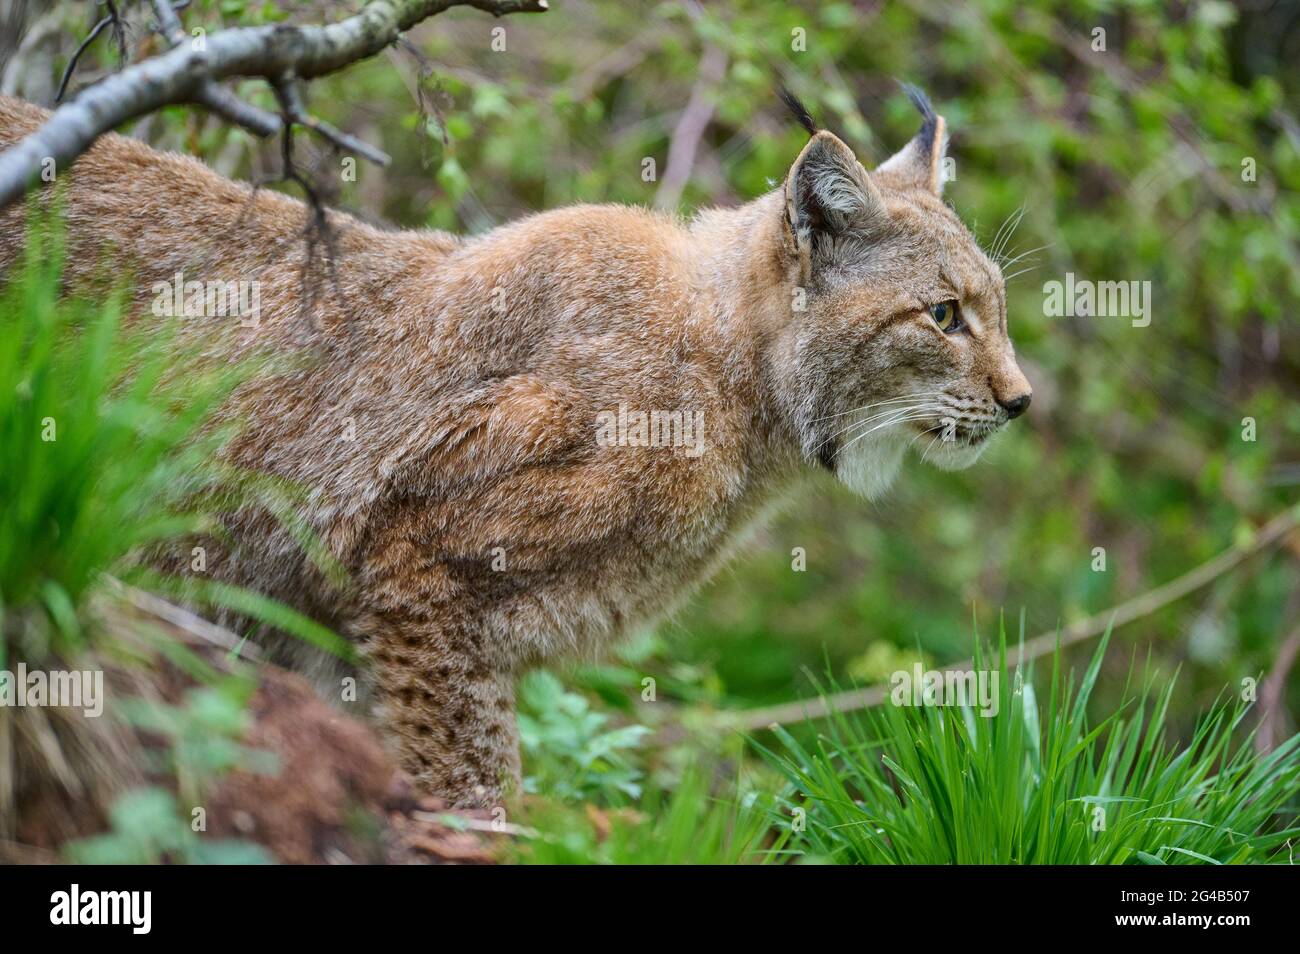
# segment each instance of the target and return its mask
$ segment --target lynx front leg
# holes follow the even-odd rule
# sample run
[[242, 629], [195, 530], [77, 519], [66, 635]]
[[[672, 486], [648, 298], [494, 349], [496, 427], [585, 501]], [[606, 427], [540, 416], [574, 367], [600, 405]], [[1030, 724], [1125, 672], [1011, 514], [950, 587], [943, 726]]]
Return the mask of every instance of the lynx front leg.
[[518, 786], [520, 774], [513, 673], [490, 666], [473, 634], [416, 620], [385, 616], [366, 621], [367, 649], [389, 729], [397, 740], [402, 768], [430, 793], [445, 798], [456, 807], [484, 806], [498, 803], [502, 792]]

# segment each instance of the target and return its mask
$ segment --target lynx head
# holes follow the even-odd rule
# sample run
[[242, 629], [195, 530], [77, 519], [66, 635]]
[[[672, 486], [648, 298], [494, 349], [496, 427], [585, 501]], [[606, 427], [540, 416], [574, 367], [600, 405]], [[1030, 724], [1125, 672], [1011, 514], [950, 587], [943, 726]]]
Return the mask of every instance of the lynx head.
[[830, 469], [849, 486], [870, 497], [884, 490], [895, 475], [909, 446], [933, 465], [953, 470], [973, 464], [994, 434], [1029, 405], [1031, 388], [1016, 362], [1008, 332], [1003, 276], [942, 197], [945, 125], [921, 92], [905, 87], [924, 118], [920, 132], [900, 152], [869, 173], [843, 141], [817, 126], [792, 96], [785, 99], [812, 136], [788, 173], [784, 186], [783, 256], [797, 287], [786, 289], [795, 303], [792, 319], [778, 337], [780, 392], [805, 457]]

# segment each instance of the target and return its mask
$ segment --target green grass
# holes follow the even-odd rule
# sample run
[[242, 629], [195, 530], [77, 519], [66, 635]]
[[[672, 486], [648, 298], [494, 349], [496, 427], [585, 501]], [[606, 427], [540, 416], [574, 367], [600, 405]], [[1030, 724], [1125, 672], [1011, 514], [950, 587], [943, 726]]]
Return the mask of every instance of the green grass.
[[1201, 717], [1186, 747], [1167, 742], [1165, 720], [1177, 686], [1174, 678], [1157, 691], [1151, 678], [1125, 688], [1125, 702], [1093, 725], [1086, 716], [1089, 699], [1096, 684], [1107, 642], [1104, 638], [1078, 685], [1062, 671], [1059, 653], [1053, 659], [1045, 706], [1038, 701], [1032, 672], [1008, 666], [1004, 636], [998, 658], [984, 661], [999, 673], [998, 715], [986, 718], [971, 707], [883, 705], [877, 712], [836, 715], [816, 741], [805, 744], [779, 729], [779, 748], [762, 750], [791, 786], [775, 808], [781, 849], [832, 862], [875, 864], [1101, 864], [1246, 863], [1288, 860], [1287, 840], [1297, 838], [1295, 797], [1300, 786], [1300, 736], [1288, 739], [1267, 756], [1256, 755], [1247, 722], [1251, 708], [1243, 702], [1223, 702]]
[[223, 606], [343, 654], [347, 649], [338, 638], [314, 622], [253, 592], [196, 575], [167, 579], [148, 571], [141, 557], [158, 544], [218, 530], [218, 513], [242, 502], [257, 502], [283, 518], [314, 555], [320, 556], [292, 515], [291, 492], [267, 480], [222, 466], [217, 453], [237, 424], [216, 422], [217, 411], [258, 365], [256, 361], [234, 364], [198, 361], [195, 346], [182, 344], [175, 321], [146, 317], [124, 324], [122, 297], [112, 293], [99, 302], [63, 295], [61, 230], [33, 219], [26, 258], [0, 286], [0, 488], [0, 645], [0, 666], [13, 654], [34, 663], [50, 653], [67, 654], [85, 643], [84, 605], [109, 572], [197, 602]]
[[178, 506], [202, 486], [201, 465], [219, 438], [195, 439], [200, 424], [235, 384], [231, 376], [207, 380], [164, 378], [170, 365], [164, 348], [141, 333], [127, 334], [120, 328], [121, 302], [112, 298], [101, 305], [60, 298], [61, 249], [57, 235], [33, 229], [25, 266], [6, 284], [0, 303], [0, 458], [6, 462], [0, 473], [0, 602], [8, 612], [28, 611], [21, 632], [10, 631], [37, 658], [50, 648], [69, 648], [82, 634], [77, 607], [104, 571], [120, 567], [125, 557], [161, 540], [201, 529], [201, 517]]

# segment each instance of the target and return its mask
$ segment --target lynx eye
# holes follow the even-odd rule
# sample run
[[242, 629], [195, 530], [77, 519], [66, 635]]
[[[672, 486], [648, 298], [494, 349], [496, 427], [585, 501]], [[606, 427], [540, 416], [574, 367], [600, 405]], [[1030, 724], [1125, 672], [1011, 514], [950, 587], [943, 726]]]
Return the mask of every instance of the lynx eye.
[[954, 300], [948, 300], [931, 306], [930, 311], [931, 316], [940, 329], [946, 333], [953, 333], [962, 329], [964, 324], [961, 318], [958, 303]]

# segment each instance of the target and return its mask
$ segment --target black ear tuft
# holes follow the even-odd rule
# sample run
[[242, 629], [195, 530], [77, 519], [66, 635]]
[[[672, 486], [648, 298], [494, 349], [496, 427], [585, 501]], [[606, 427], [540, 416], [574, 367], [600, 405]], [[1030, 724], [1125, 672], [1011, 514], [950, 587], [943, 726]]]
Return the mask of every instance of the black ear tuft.
[[922, 127], [918, 135], [924, 150], [927, 154], [933, 149], [935, 136], [938, 128], [938, 118], [927, 95], [919, 88], [909, 83], [900, 80], [899, 84], [910, 100], [923, 117]]
[[815, 135], [818, 131], [818, 126], [808, 110], [800, 100], [784, 86], [780, 86], [778, 90], [779, 97], [803, 128], [811, 135]]

